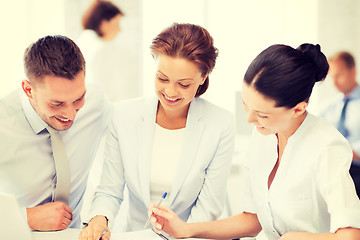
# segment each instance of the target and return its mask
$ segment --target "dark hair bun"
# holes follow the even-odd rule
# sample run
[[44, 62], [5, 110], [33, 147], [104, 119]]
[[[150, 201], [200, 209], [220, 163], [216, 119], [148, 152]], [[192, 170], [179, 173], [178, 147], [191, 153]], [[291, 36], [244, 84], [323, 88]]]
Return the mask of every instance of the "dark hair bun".
[[297, 49], [310, 59], [314, 65], [314, 69], [315, 73], [314, 74], [315, 78], [315, 82], [318, 82], [324, 80], [328, 72], [329, 68], [329, 64], [328, 64], [326, 56], [321, 52], [320, 45], [318, 44], [315, 45], [307, 43], [303, 43], [305, 44], [300, 45]]

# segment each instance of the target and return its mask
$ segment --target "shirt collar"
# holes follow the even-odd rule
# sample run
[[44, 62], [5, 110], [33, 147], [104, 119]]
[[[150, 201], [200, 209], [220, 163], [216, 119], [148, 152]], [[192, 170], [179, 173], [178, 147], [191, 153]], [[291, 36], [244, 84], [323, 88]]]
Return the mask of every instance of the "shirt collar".
[[25, 116], [35, 134], [39, 134], [47, 125], [37, 113], [31, 105], [29, 100], [25, 94], [21, 94], [21, 105], [23, 109]]
[[295, 132], [295, 133], [292, 134], [288, 140], [288, 142], [290, 142], [294, 141], [302, 135], [306, 130], [310, 125], [311, 127], [311, 119], [314, 117], [308, 112], [307, 111], [307, 115], [301, 124]]
[[356, 99], [360, 98], [360, 85], [357, 85], [350, 93], [348, 97], [350, 99]]

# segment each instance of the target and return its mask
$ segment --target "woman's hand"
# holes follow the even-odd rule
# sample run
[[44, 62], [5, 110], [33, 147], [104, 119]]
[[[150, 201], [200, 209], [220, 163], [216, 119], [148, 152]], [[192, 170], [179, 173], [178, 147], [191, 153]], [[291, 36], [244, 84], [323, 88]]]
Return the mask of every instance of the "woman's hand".
[[148, 210], [148, 214], [149, 218], [151, 215], [151, 222], [153, 226], [154, 231], [158, 233], [162, 233], [160, 232], [163, 231], [167, 233], [176, 238], [186, 238], [191, 236], [188, 232], [187, 223], [183, 222], [172, 210], [166, 207], [160, 206], [158, 209], [154, 203]]
[[101, 240], [107, 240], [109, 239], [111, 234], [108, 228], [108, 225], [107, 220], [104, 216], [98, 215], [91, 219], [87, 227], [85, 227], [82, 231], [79, 236], [79, 240], [99, 240], [102, 233], [107, 229], [107, 232], [102, 236]]

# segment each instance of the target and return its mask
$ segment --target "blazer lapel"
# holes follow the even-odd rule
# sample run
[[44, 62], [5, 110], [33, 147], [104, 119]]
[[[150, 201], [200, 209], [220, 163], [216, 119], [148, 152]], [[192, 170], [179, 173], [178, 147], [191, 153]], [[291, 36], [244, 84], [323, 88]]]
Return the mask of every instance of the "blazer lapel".
[[186, 128], [183, 144], [182, 151], [178, 164], [172, 187], [171, 193], [169, 197], [169, 202], [171, 206], [175, 199], [191, 168], [191, 167], [196, 159], [196, 155], [198, 147], [200, 143], [204, 127], [204, 123], [200, 121], [203, 114], [203, 107], [201, 103], [201, 99], [194, 98], [191, 103], [187, 117]]
[[152, 150], [152, 145], [154, 130], [156, 119], [157, 104], [158, 104], [157, 98], [146, 99], [144, 107], [137, 126], [137, 137], [139, 145], [138, 144], [139, 149], [134, 151], [139, 151], [138, 158], [138, 176], [140, 180], [140, 184], [142, 196], [147, 207], [150, 205], [150, 170], [150, 166]]

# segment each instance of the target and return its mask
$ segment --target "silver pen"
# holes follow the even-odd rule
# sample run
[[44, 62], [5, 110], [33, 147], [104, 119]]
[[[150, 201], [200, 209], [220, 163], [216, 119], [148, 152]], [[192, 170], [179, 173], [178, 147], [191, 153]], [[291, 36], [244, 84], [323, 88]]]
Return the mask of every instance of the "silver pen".
[[[159, 202], [156, 207], [156, 208], [160, 208], [159, 207], [162, 202], [166, 197], [167, 196], [167, 192], [165, 192], [162, 196]], [[151, 214], [148, 218], [148, 219], [144, 227], [145, 230], [148, 226], [150, 222], [151, 216]]]
[[101, 239], [108, 231], [108, 229], [105, 229], [101, 235], [100, 234], [99, 240], [101, 240]]

